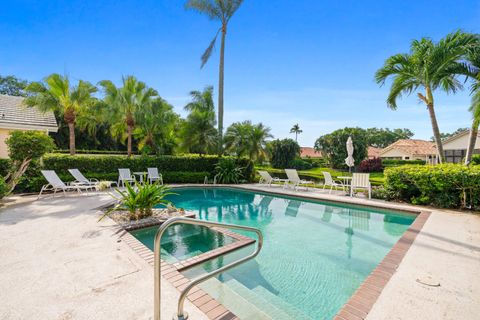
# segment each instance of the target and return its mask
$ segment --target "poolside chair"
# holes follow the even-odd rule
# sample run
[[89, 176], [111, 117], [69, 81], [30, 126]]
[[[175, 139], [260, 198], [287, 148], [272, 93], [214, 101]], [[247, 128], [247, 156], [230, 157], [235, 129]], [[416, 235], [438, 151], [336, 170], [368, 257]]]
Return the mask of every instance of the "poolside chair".
[[158, 171], [158, 168], [154, 167], [156, 168], [147, 168], [148, 174], [148, 179], [150, 183], [152, 183], [156, 181], [159, 181], [162, 186], [163, 184], [163, 180], [162, 173], [161, 175]]
[[369, 180], [369, 173], [353, 173], [353, 174], [350, 187], [350, 196], [353, 197], [353, 192], [354, 194], [355, 189], [361, 189], [368, 190], [368, 198], [371, 199], [371, 184]]
[[125, 185], [125, 183], [133, 183], [135, 182], [135, 178], [131, 173], [129, 168], [120, 168], [118, 169], [119, 173], [119, 176], [117, 184], [118, 187], [122, 186], [123, 188]]
[[329, 193], [331, 193], [334, 187], [341, 187], [345, 192], [345, 186], [342, 182], [334, 180], [329, 172], [322, 171], [322, 173], [324, 177], [324, 184], [323, 189], [325, 189], [328, 185], [330, 188]]
[[287, 179], [282, 179], [277, 177], [273, 177], [266, 171], [258, 171], [261, 177], [259, 181], [259, 184], [265, 184], [269, 186], [271, 186], [273, 182], [284, 182], [284, 183], [289, 180]]
[[44, 176], [48, 183], [48, 184], [42, 186], [41, 190], [37, 198], [38, 200], [44, 191], [54, 191], [53, 197], [59, 190], [63, 191], [64, 196], [66, 195], [66, 191], [76, 191], [79, 193], [81, 193], [83, 189], [87, 191], [92, 187], [87, 185], [75, 184], [68, 185], [63, 182], [58, 176], [55, 171], [51, 170], [41, 170], [42, 175]]
[[98, 185], [99, 181], [100, 180], [94, 179], [88, 179], [77, 169], [68, 169], [69, 173], [76, 179], [74, 182], [75, 183], [90, 186], [93, 188]]
[[285, 169], [286, 174], [288, 179], [285, 183], [284, 188], [288, 187], [289, 184], [293, 185], [293, 189], [295, 190], [300, 186], [304, 185], [307, 191], [308, 191], [308, 185], [313, 185], [311, 186], [315, 187], [315, 183], [313, 181], [305, 180], [300, 178], [296, 169]]

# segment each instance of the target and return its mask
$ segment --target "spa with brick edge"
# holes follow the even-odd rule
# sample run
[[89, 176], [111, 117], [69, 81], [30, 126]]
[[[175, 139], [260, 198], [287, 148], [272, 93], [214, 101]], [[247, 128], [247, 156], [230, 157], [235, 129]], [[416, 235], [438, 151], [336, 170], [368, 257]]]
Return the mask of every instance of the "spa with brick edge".
[[412, 224], [384, 258], [370, 274], [350, 298], [348, 302], [341, 309], [334, 318], [334, 320], [358, 320], [365, 319], [386, 285], [396, 271], [402, 260], [417, 236], [430, 216], [430, 212], [426, 211], [422, 211], [416, 218]]

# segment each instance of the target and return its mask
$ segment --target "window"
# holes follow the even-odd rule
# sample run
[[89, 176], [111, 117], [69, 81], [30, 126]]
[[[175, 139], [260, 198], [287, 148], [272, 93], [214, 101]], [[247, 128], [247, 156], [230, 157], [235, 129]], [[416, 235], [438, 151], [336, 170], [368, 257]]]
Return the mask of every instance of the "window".
[[462, 149], [458, 150], [444, 150], [446, 162], [451, 163], [461, 163], [464, 158], [465, 158], [466, 154], [466, 150], [464, 149]]

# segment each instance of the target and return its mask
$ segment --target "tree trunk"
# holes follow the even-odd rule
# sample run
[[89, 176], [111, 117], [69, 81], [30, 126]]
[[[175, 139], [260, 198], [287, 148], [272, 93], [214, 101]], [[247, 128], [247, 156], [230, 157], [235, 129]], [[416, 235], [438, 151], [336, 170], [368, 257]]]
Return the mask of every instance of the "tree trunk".
[[69, 134], [69, 145], [70, 155], [75, 155], [75, 123], [73, 122], [68, 122]]
[[127, 151], [128, 157], [131, 157], [132, 153], [132, 136], [133, 126], [129, 125], [127, 125]]
[[225, 44], [225, 40], [227, 29], [226, 24], [223, 24], [222, 29], [221, 48], [220, 52], [219, 73], [219, 84], [218, 107], [218, 126], [219, 142], [218, 140], [219, 146], [219, 153], [223, 153], [223, 126], [224, 104], [224, 58]]
[[439, 128], [435, 113], [433, 95], [430, 88], [426, 85], [427, 110], [428, 109], [430, 117], [433, 132], [439, 158], [439, 163], [444, 163], [445, 161], [445, 156]]
[[469, 165], [472, 159], [473, 154], [475, 147], [480, 122], [476, 119], [474, 119], [472, 123], [472, 126], [470, 131], [468, 148], [467, 151], [465, 161], [465, 165]]

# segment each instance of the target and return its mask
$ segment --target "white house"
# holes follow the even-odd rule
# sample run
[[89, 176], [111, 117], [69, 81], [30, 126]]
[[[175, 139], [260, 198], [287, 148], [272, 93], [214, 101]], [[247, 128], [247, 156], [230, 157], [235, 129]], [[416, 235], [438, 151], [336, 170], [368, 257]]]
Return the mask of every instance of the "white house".
[[379, 157], [383, 159], [411, 160], [423, 160], [429, 163], [436, 163], [436, 159], [437, 151], [435, 144], [432, 142], [423, 140], [415, 139], [402, 139], [395, 142], [383, 149], [379, 153]]
[[[443, 143], [443, 147], [445, 155], [446, 162], [457, 163], [461, 162], [465, 157], [469, 142], [470, 130], [465, 130], [447, 139]], [[473, 154], [480, 154], [480, 134], [477, 134], [477, 138]]]
[[11, 131], [18, 130], [24, 130], [22, 131], [32, 130], [48, 132], [57, 132], [58, 128], [56, 120], [53, 112], [42, 113], [38, 109], [25, 107], [23, 104], [24, 97], [19, 97], [0, 94], [0, 158], [8, 158], [8, 150], [5, 141], [9, 136]]

